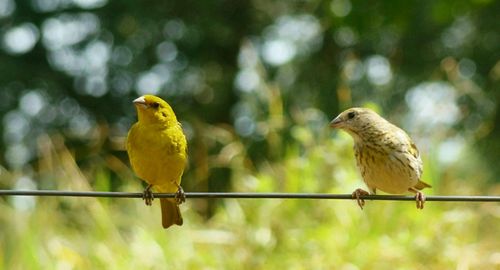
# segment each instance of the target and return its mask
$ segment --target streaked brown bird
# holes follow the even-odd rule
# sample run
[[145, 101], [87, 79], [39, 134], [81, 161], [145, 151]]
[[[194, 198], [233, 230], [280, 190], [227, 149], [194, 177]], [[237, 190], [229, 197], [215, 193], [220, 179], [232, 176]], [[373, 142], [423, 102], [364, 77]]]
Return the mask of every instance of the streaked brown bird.
[[357, 166], [361, 173], [362, 177], [370, 192], [368, 192], [360, 188], [356, 189], [353, 193], [353, 198], [355, 198], [362, 210], [365, 203], [359, 196], [372, 194], [376, 194], [376, 190], [380, 190], [392, 194], [401, 194], [409, 191], [415, 193], [416, 205], [418, 209], [423, 209], [425, 201], [425, 196], [420, 190], [432, 186], [420, 180], [423, 171], [423, 167], [419, 152], [416, 146], [406, 132], [386, 120], [370, 109], [364, 108], [350, 108], [343, 112], [330, 122], [330, 127], [342, 129], [351, 135], [354, 141], [354, 150]]

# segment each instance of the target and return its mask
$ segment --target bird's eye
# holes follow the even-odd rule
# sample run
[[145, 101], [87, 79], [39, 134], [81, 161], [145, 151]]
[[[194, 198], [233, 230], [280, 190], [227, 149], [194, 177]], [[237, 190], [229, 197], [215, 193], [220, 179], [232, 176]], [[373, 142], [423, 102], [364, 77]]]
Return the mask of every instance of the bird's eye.
[[151, 107], [154, 108], [158, 108], [159, 107], [159, 103], [157, 102], [155, 102], [151, 104]]
[[355, 112], [349, 112], [347, 115], [348, 119], [351, 119], [355, 117]]

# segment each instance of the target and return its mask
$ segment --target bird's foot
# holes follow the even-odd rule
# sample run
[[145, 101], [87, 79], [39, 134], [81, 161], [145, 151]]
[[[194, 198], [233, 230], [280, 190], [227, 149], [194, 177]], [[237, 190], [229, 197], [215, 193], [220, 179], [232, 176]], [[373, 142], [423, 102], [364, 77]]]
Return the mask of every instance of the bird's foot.
[[360, 188], [357, 188], [352, 194], [353, 199], [356, 199], [357, 201], [357, 203], [362, 210], [363, 208], [363, 207], [365, 204], [365, 200], [359, 197], [362, 196], [369, 195], [370, 193]]
[[177, 204], [181, 204], [185, 202], [186, 198], [186, 196], [182, 187], [179, 184], [177, 192], [175, 194], [175, 199], [177, 203]]
[[143, 194], [142, 198], [145, 202], [146, 205], [151, 206], [154, 199], [154, 197], [152, 191], [151, 192], [152, 185], [148, 185], [144, 191]]
[[425, 200], [425, 196], [422, 192], [418, 191], [417, 191], [415, 196], [416, 204], [417, 209], [423, 209], [424, 207]]

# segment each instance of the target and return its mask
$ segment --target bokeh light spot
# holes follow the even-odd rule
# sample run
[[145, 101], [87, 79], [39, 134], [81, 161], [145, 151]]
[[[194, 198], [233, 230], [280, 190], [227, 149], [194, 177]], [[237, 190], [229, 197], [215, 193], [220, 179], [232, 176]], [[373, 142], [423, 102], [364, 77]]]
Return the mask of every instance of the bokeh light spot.
[[14, 1], [12, 0], [4, 0], [0, 1], [0, 18], [4, 18], [9, 16], [15, 11], [16, 7], [16, 5]]
[[350, 1], [348, 0], [333, 0], [330, 5], [330, 8], [334, 15], [338, 17], [343, 17], [347, 16], [350, 12], [352, 8], [352, 5]]
[[11, 54], [23, 54], [31, 51], [34, 47], [39, 37], [39, 32], [37, 28], [33, 24], [29, 23], [25, 23], [18, 26], [12, 28], [6, 31], [3, 38], [3, 46], [6, 51]]
[[376, 55], [369, 58], [366, 62], [366, 70], [369, 81], [375, 85], [381, 86], [388, 84], [392, 79], [392, 73], [390, 64], [388, 60], [384, 57], [379, 55]]
[[33, 116], [37, 115], [44, 107], [46, 103], [45, 99], [39, 91], [35, 90], [34, 90], [27, 93], [21, 97], [20, 103], [20, 107], [22, 111], [28, 115]]

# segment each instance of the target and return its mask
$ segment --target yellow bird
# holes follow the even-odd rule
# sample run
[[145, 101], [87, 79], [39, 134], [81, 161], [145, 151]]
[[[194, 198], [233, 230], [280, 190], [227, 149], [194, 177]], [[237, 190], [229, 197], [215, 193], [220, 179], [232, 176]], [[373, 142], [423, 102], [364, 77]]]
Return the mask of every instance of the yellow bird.
[[178, 205], [185, 200], [184, 193], [180, 185], [181, 180], [187, 159], [187, 142], [181, 126], [169, 104], [160, 98], [152, 95], [144, 95], [134, 100], [133, 102], [137, 110], [138, 120], [131, 128], [128, 134], [127, 141], [127, 150], [133, 170], [135, 171], [136, 175], [149, 184], [144, 192], [144, 198], [147, 205], [151, 205], [152, 197], [151, 188], [158, 192], [165, 193], [172, 193], [176, 192], [176, 198], [160, 198], [162, 217], [162, 224], [165, 229], [174, 224], [179, 225], [183, 225], [183, 220]]
[[331, 127], [342, 129], [350, 134], [354, 141], [354, 149], [357, 166], [361, 173], [363, 179], [370, 191], [370, 193], [362, 189], [356, 189], [353, 193], [353, 197], [357, 199], [359, 207], [363, 208], [365, 202], [359, 197], [362, 195], [375, 194], [377, 189], [381, 190], [388, 193], [399, 194], [409, 191], [416, 193], [416, 201], [418, 209], [423, 209], [425, 200], [425, 195], [419, 190], [432, 186], [420, 180], [423, 172], [423, 167], [419, 152], [416, 146], [406, 132], [386, 120], [370, 109], [362, 108], [351, 108], [343, 112], [329, 123]]

